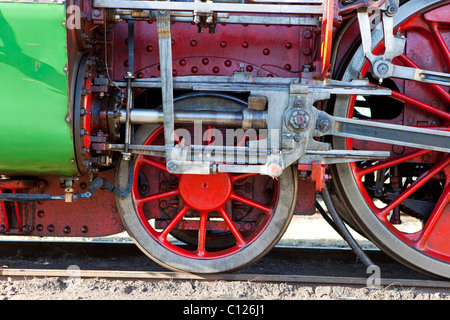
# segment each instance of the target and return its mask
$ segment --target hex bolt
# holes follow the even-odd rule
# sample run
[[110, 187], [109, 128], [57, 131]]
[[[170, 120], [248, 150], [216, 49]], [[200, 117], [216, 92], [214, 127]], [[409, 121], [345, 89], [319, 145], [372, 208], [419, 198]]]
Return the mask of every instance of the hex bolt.
[[178, 169], [178, 165], [175, 163], [171, 161], [170, 160], [167, 164], [167, 168], [169, 172], [172, 172]]
[[317, 127], [323, 134], [331, 129], [331, 121], [328, 119], [320, 119], [318, 122]]
[[388, 6], [387, 9], [387, 15], [389, 16], [393, 16], [397, 11], [397, 7], [393, 6]]

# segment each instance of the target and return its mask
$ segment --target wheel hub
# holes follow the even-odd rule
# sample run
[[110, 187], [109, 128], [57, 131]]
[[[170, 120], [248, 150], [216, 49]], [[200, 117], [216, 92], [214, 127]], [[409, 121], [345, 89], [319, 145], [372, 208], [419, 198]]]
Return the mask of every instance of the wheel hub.
[[229, 199], [232, 189], [232, 185], [230, 175], [226, 173], [219, 173], [215, 175], [182, 175], [179, 182], [179, 187], [180, 193], [184, 201], [193, 209], [201, 211], [210, 211], [218, 208], [224, 204]]

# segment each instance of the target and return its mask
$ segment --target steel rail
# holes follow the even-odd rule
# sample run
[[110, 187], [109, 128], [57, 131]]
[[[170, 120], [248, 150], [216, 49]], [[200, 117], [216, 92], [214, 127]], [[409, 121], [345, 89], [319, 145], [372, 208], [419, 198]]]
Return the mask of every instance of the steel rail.
[[[222, 274], [206, 275], [172, 272], [150, 271], [125, 271], [103, 270], [78, 270], [77, 276], [87, 279], [92, 278], [96, 279], [117, 280], [170, 281], [205, 281], [209, 282], [222, 281], [235, 281], [265, 283], [284, 283], [297, 284], [320, 285], [343, 286], [358, 287], [362, 288], [367, 287], [367, 278], [361, 277], [341, 277], [319, 276], [286, 275], [264, 274]], [[64, 277], [68, 277], [68, 270], [62, 269], [0, 269], [0, 277], [23, 278], [35, 278]], [[441, 289], [450, 289], [450, 282], [446, 281], [432, 280], [396, 279], [380, 279], [380, 287], [387, 287], [418, 288]]]
[[[90, 278], [112, 280], [172, 281], [235, 281], [265, 283], [287, 283], [303, 285], [323, 285], [356, 287], [363, 288], [367, 287], [367, 277], [341, 276], [295, 275], [273, 274], [235, 273], [213, 274], [195, 274], [165, 271], [108, 270], [81, 270], [76, 274], [85, 279]], [[91, 242], [81, 241], [41, 241], [25, 240], [21, 241], [9, 240], [4, 240], [5, 245], [1, 246], [0, 251], [4, 256], [10, 256], [16, 253], [19, 247], [22, 258], [30, 255], [43, 254], [68, 254], [75, 255], [79, 252], [93, 254], [99, 257], [122, 256], [139, 256], [143, 253], [131, 242], [95, 241]], [[291, 257], [301, 255], [302, 259], [322, 259], [355, 260], [352, 249], [346, 248], [304, 247], [277, 245], [269, 255], [276, 257], [282, 257], [287, 256]], [[450, 290], [450, 281], [430, 279], [416, 279], [413, 275], [408, 278], [380, 278], [380, 288], [392, 287], [411, 288], [426, 288], [434, 290]], [[7, 277], [18, 279], [56, 277], [66, 277], [70, 276], [67, 269], [48, 269], [0, 268], [0, 280]], [[376, 249], [364, 249], [378, 263], [393, 261], [381, 251]]]

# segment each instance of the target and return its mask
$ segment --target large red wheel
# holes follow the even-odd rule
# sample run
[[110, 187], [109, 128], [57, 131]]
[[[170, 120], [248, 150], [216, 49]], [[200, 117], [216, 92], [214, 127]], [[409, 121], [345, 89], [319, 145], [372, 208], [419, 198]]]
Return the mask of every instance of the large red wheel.
[[[213, 175], [201, 175], [189, 174], [175, 175], [168, 172], [163, 158], [151, 156], [139, 155], [133, 163], [122, 161], [117, 171], [116, 183], [122, 188], [126, 187], [128, 169], [128, 165], [134, 165], [134, 177], [132, 193], [126, 198], [117, 200], [123, 222], [128, 232], [138, 245], [148, 256], [169, 269], [197, 273], [207, 273], [224, 272], [238, 269], [254, 262], [270, 250], [282, 236], [291, 219], [296, 198], [297, 183], [293, 168], [287, 168], [279, 179], [257, 174], [239, 174], [217, 173]], [[143, 126], [136, 133], [136, 143], [143, 143], [147, 145], [164, 145], [163, 127]]]
[[[375, 161], [336, 165], [333, 176], [339, 197], [358, 226], [374, 243], [398, 260], [413, 268], [426, 273], [450, 278], [450, 154], [395, 145], [375, 143], [353, 139], [334, 138], [334, 147], [341, 149], [376, 150], [386, 150], [391, 152], [391, 157], [383, 161]], [[380, 84], [394, 90], [391, 98], [369, 97], [337, 97], [333, 115], [364, 120], [400, 124], [449, 131], [450, 125], [450, 95], [446, 87], [396, 79], [389, 79]], [[405, 52], [394, 60], [394, 64], [448, 73], [450, 66], [450, 6], [447, 1], [411, 1], [402, 6], [395, 18], [395, 32], [399, 32], [408, 39]], [[370, 66], [364, 58], [360, 47], [347, 66], [343, 79], [347, 81], [360, 75], [370, 77]], [[382, 47], [382, 33], [374, 31], [373, 44], [379, 44], [374, 49], [379, 53]]]

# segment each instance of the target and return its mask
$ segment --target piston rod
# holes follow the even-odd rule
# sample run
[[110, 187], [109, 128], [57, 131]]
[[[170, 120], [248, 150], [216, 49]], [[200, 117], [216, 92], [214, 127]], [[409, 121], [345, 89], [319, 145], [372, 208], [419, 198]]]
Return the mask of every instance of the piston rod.
[[[257, 111], [244, 109], [243, 112], [208, 111], [175, 111], [174, 116], [174, 122], [178, 124], [193, 124], [196, 120], [208, 125], [217, 125], [231, 127], [236, 127], [253, 128], [257, 129], [266, 128], [266, 123], [267, 111]], [[134, 124], [164, 124], [164, 116], [162, 111], [151, 109], [132, 109], [130, 113], [130, 122]], [[127, 113], [126, 109], [121, 109], [120, 112], [119, 122], [122, 124], [126, 123], [126, 117]]]

